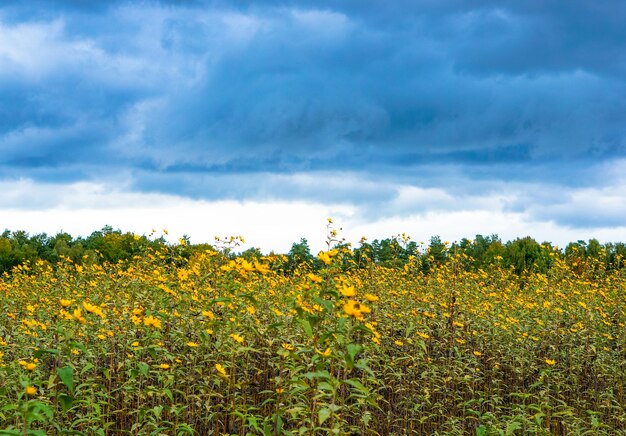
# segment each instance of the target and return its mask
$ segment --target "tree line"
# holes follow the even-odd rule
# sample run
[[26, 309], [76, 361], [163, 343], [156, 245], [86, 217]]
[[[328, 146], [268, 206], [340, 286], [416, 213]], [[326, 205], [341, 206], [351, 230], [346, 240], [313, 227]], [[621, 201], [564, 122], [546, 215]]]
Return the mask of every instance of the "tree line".
[[[563, 249], [546, 242], [540, 243], [531, 237], [526, 237], [504, 242], [495, 234], [488, 236], [476, 235], [474, 239], [464, 239], [450, 243], [441, 240], [439, 236], [432, 237], [428, 243], [417, 243], [402, 235], [369, 242], [363, 238], [357, 248], [337, 240], [328, 248], [343, 249], [350, 252], [350, 262], [345, 267], [366, 267], [373, 264], [391, 268], [402, 268], [410, 262], [417, 262], [424, 273], [456, 256], [463, 259], [463, 268], [478, 270], [494, 265], [511, 268], [520, 275], [530, 272], [546, 273], [557, 259], [565, 260], [573, 269], [592, 258], [604, 269], [623, 269], [626, 256], [626, 244], [621, 242], [601, 244], [597, 239], [573, 241]], [[4, 231], [0, 236], [0, 274], [9, 272], [18, 265], [41, 260], [54, 264], [64, 259], [71, 259], [75, 264], [96, 263], [114, 263], [130, 261], [134, 256], [141, 256], [148, 249], [168, 249], [173, 247], [162, 237], [154, 238], [141, 236], [107, 226], [86, 237], [74, 237], [64, 231], [51, 236], [44, 233], [31, 235], [24, 231]], [[304, 266], [314, 270], [322, 268], [323, 264], [311, 250], [306, 239], [293, 243], [289, 252], [281, 256], [280, 268], [285, 274], [289, 274]], [[220, 251], [229, 257], [240, 256], [254, 261], [264, 255], [257, 247], [236, 253], [232, 247], [205, 244], [191, 244], [185, 236], [176, 246], [178, 259], [191, 257], [196, 252], [208, 250]]]

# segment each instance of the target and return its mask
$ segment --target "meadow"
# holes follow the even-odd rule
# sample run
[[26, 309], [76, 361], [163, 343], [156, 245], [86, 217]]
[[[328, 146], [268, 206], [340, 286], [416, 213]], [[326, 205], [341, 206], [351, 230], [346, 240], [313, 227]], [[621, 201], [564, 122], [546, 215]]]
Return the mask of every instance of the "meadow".
[[317, 268], [305, 261], [286, 273], [286, 255], [272, 255], [249, 258], [230, 255], [224, 247], [199, 251], [188, 257], [182, 255], [185, 243], [146, 249], [128, 261], [79, 264], [66, 257], [55, 264], [41, 260], [17, 266], [0, 279], [0, 435], [179, 435], [370, 434], [374, 435], [441, 434], [507, 435], [520, 434], [626, 434], [625, 385], [626, 375], [624, 293], [626, 278], [621, 268], [608, 269], [600, 258], [565, 259], [557, 249], [545, 248], [551, 267], [545, 272], [519, 272], [496, 261], [484, 268], [471, 268], [467, 253], [447, 252], [446, 261], [423, 268], [430, 255], [412, 256], [398, 268], [357, 260], [351, 246], [331, 246], [317, 255]]

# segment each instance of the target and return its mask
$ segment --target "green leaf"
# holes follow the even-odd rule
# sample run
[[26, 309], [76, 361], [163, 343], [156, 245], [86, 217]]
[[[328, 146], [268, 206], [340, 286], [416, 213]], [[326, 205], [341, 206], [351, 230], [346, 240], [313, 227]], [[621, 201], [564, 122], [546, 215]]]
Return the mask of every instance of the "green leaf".
[[37, 358], [42, 358], [43, 355], [47, 353], [48, 354], [59, 355], [60, 353], [60, 351], [55, 349], [38, 349], [34, 351], [33, 355]]
[[57, 368], [57, 373], [62, 381], [71, 392], [74, 388], [74, 372], [73, 368], [69, 366], [66, 366], [62, 368]]
[[81, 369], [80, 373], [81, 377], [85, 373], [94, 368], [94, 366], [91, 362], [87, 362], [83, 368]]
[[147, 377], [148, 375], [149, 365], [144, 362], [139, 362], [138, 365], [139, 372], [144, 376]]
[[60, 394], [59, 397], [59, 402], [64, 413], [65, 413], [72, 408], [74, 400], [72, 396], [65, 394]]
[[302, 319], [298, 319], [298, 321], [301, 325], [308, 336], [311, 337], [313, 336], [313, 332], [312, 327], [309, 321], [310, 320]]
[[330, 417], [332, 412], [329, 408], [321, 408], [318, 412], [318, 420], [320, 425], [321, 425]]

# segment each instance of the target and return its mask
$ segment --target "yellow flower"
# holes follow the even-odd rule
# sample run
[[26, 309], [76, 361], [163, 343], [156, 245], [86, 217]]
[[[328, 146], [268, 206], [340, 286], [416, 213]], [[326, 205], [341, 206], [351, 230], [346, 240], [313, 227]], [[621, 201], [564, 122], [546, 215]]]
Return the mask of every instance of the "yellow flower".
[[329, 265], [331, 264], [331, 260], [330, 255], [324, 252], [320, 252], [318, 255], [318, 257], [324, 264]]
[[214, 334], [214, 330], [213, 330], [209, 328], [205, 330], [207, 331], [206, 332], [210, 335]]
[[315, 283], [320, 283], [324, 280], [322, 278], [312, 273], [308, 273], [307, 276], [308, 279]]
[[229, 336], [235, 341], [239, 343], [243, 343], [244, 339], [241, 335], [235, 334], [230, 334]]
[[23, 367], [28, 371], [32, 371], [36, 369], [37, 365], [37, 364], [33, 362], [29, 362]]
[[221, 364], [217, 363], [215, 364], [215, 368], [220, 376], [225, 377], [227, 377], [227, 373], [225, 369]]
[[158, 329], [161, 327], [161, 321], [158, 319], [152, 316], [147, 316], [149, 317], [145, 317], [143, 321], [145, 325], [149, 327], [151, 326]]
[[348, 286], [344, 285], [340, 287], [340, 293], [345, 297], [352, 297], [356, 295], [356, 291], [354, 287], [355, 286]]
[[425, 340], [430, 338], [431, 337], [427, 334], [422, 332], [416, 332], [416, 334], [420, 337]]
[[403, 342], [399, 340], [395, 340], [394, 343], [399, 346], [403, 346], [404, 344]]
[[37, 394], [37, 388], [33, 386], [29, 386], [25, 388], [25, 393], [30, 396], [33, 396]]
[[374, 302], [379, 300], [379, 297], [375, 295], [371, 294], [367, 293], [369, 294], [365, 294], [365, 297], [368, 302]]
[[199, 344], [195, 342], [191, 341], [190, 341], [186, 343], [187, 346], [192, 348], [200, 346], [199, 345]]
[[241, 262], [241, 268], [246, 272], [250, 272], [254, 270], [255, 269], [253, 265], [248, 262], [247, 260], [243, 259]]
[[137, 341], [133, 341], [135, 342], [131, 343], [131, 346], [134, 347], [139, 347], [140, 343]]
[[86, 318], [82, 316], [82, 311], [80, 307], [78, 307], [73, 311], [73, 315], [76, 320], [82, 324], [86, 324], [87, 322]]
[[327, 357], [331, 355], [331, 350], [330, 348], [326, 348], [325, 352], [324, 350], [323, 352], [317, 349], [316, 348], [316, 353], [322, 356]]
[[364, 313], [369, 313], [370, 309], [354, 300], [348, 300], [343, 307], [344, 312], [349, 316], [352, 316], [357, 319], [362, 320]]
[[295, 348], [291, 345], [287, 343], [283, 343], [282, 346], [285, 349], [289, 351], [295, 350], [293, 349]]
[[61, 306], [65, 308], [72, 304], [72, 300], [66, 299], [61, 299], [60, 302]]
[[556, 364], [556, 361], [551, 359], [545, 359], [545, 363], [549, 365], [551, 365], [551, 366]]
[[159, 368], [162, 369], [169, 369], [170, 367], [170, 365], [166, 363], [163, 363], [159, 365]]
[[284, 391], [284, 389], [282, 388], [276, 388], [276, 392], [279, 394], [283, 393]]
[[473, 351], [473, 354], [478, 357], [482, 356], [482, 353], [478, 351]]
[[257, 262], [255, 262], [254, 265], [257, 271], [258, 272], [262, 274], [267, 274], [269, 271], [269, 266], [260, 264]]

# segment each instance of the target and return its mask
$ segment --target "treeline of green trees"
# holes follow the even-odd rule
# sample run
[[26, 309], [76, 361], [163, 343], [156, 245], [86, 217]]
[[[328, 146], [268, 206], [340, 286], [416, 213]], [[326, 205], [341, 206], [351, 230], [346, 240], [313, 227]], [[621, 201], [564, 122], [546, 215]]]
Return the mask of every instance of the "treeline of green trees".
[[[564, 259], [574, 268], [585, 260], [596, 259], [596, 263], [606, 269], [623, 268], [626, 257], [626, 243], [602, 243], [595, 240], [571, 242], [563, 250], [545, 242], [540, 244], [531, 237], [519, 238], [505, 243], [496, 235], [484, 236], [478, 235], [472, 240], [465, 239], [449, 244], [436, 235], [427, 243], [419, 244], [402, 235], [389, 238], [370, 242], [362, 240], [358, 247], [351, 250], [353, 254], [349, 267], [365, 267], [374, 263], [385, 267], [402, 268], [413, 258], [426, 273], [436, 265], [446, 262], [453, 255], [462, 255], [464, 268], [483, 269], [495, 264], [512, 268], [520, 275], [530, 271], [546, 273], [557, 259]], [[74, 238], [69, 233], [59, 233], [53, 236], [42, 234], [30, 235], [23, 231], [4, 231], [0, 237], [0, 274], [10, 272], [15, 266], [28, 262], [43, 260], [54, 264], [67, 257], [77, 264], [127, 261], [146, 252], [148, 248], [160, 249], [172, 247], [163, 237], [152, 238], [118, 230], [107, 226], [87, 237]], [[280, 268], [288, 275], [306, 262], [313, 269], [321, 268], [323, 264], [310, 249], [305, 238], [292, 245], [291, 250], [284, 255]], [[186, 237], [177, 246], [177, 257], [189, 258], [196, 252], [208, 250], [219, 250], [230, 256], [238, 255], [251, 260], [262, 256], [260, 249], [252, 248], [237, 254], [229, 244], [220, 247], [207, 244], [190, 244]], [[340, 241], [334, 241], [333, 247], [340, 249], [348, 246]]]

